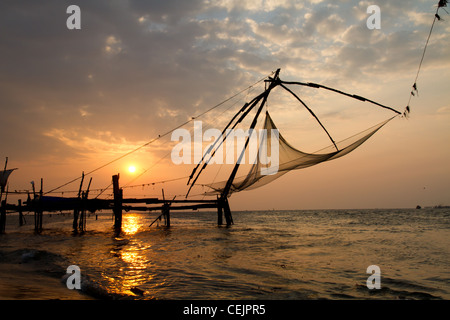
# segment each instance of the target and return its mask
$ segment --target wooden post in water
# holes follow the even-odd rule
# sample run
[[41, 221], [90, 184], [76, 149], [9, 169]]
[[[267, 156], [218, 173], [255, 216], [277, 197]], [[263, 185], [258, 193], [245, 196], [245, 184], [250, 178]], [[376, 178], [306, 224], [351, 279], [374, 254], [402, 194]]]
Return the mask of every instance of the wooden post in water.
[[227, 197], [223, 197], [222, 199], [223, 207], [226, 223], [227, 226], [229, 226], [233, 224], [233, 221], [231, 212], [228, 201]]
[[37, 210], [38, 204], [38, 200], [36, 194], [34, 193], [33, 203], [34, 213], [34, 219], [35, 231], [37, 231], [37, 214], [38, 208]]
[[165, 225], [166, 227], [170, 227], [170, 203], [166, 203], [168, 202], [164, 203], [162, 207], [162, 211], [165, 221]]
[[43, 188], [43, 178], [41, 178], [40, 195], [40, 207], [39, 214], [40, 212], [39, 223], [39, 231], [40, 233], [43, 229], [43, 210], [42, 206]]
[[90, 186], [92, 181], [92, 177], [91, 177], [86, 191], [84, 192], [82, 192], [81, 201], [81, 213], [80, 217], [79, 226], [80, 231], [84, 232], [86, 229], [86, 210], [87, 202]]
[[218, 197], [217, 205], [218, 204], [217, 208], [218, 212], [218, 224], [220, 227], [223, 223], [223, 210], [222, 203]]
[[170, 210], [171, 202], [165, 201], [165, 195], [164, 193], [164, 189], [162, 189], [162, 192], [164, 203], [162, 206], [162, 216], [164, 217], [165, 225], [166, 227], [170, 227]]
[[84, 180], [84, 172], [82, 172], [81, 182], [80, 183], [78, 195], [78, 199], [76, 207], [74, 208], [73, 227], [73, 231], [76, 233], [78, 230], [78, 219], [81, 205], [81, 201], [82, 187]]
[[42, 206], [43, 186], [43, 180], [41, 177], [41, 186], [40, 191], [38, 196], [34, 198], [34, 212], [35, 232], [39, 234], [42, 230], [43, 210]]
[[0, 206], [1, 204], [0, 211], [0, 234], [4, 234], [5, 233], [6, 219], [6, 200], [2, 200]]
[[[6, 197], [4, 201], [3, 199], [3, 196], [4, 186], [1, 186], [0, 195], [0, 234], [4, 234], [5, 233], [6, 221], [6, 208], [8, 190], [6, 193]], [[8, 157], [6, 157], [4, 169], [5, 172], [7, 168], [8, 158]]]
[[23, 226], [24, 222], [24, 220], [22, 208], [22, 201], [20, 198], [18, 201], [18, 205], [19, 221], [19, 226]]
[[114, 206], [113, 210], [114, 214], [114, 226], [117, 232], [121, 230], [122, 218], [122, 208], [123, 190], [119, 188], [119, 174], [112, 176], [113, 187], [114, 201]]
[[80, 205], [79, 218], [78, 228], [80, 232], [84, 232], [85, 230], [85, 221], [86, 217], [84, 205], [85, 193], [83, 190], [80, 201]]

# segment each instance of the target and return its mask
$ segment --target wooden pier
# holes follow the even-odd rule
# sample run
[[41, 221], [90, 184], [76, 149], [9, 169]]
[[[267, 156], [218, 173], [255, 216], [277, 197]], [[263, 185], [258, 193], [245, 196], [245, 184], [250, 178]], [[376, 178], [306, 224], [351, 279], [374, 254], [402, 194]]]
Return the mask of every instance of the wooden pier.
[[17, 204], [8, 204], [6, 200], [1, 201], [0, 214], [0, 234], [5, 233], [6, 217], [7, 212], [19, 212], [19, 225], [23, 225], [23, 212], [34, 212], [34, 229], [37, 234], [43, 231], [43, 212], [73, 211], [73, 231], [76, 233], [83, 233], [86, 229], [86, 215], [88, 211], [92, 213], [102, 210], [112, 210], [114, 217], [114, 229], [119, 233], [122, 226], [122, 215], [123, 211], [134, 211], [145, 212], [160, 211], [161, 215], [156, 218], [154, 222], [164, 219], [164, 225], [169, 228], [171, 223], [170, 216], [172, 211], [185, 211], [203, 209], [216, 209], [218, 216], [217, 222], [219, 226], [223, 224], [223, 217], [225, 217], [225, 223], [228, 227], [233, 224], [232, 216], [227, 197], [218, 197], [217, 199], [205, 200], [173, 199], [169, 200], [165, 198], [163, 192], [163, 199], [157, 198], [123, 198], [123, 190], [119, 184], [119, 174], [112, 176], [113, 194], [113, 199], [90, 199], [88, 198], [91, 179], [86, 190], [82, 191], [84, 175], [82, 177], [79, 190], [77, 197], [57, 197], [44, 195], [43, 190], [43, 182], [41, 178], [41, 187], [39, 192], [33, 192], [33, 199], [29, 194], [27, 199], [23, 204], [21, 199]]

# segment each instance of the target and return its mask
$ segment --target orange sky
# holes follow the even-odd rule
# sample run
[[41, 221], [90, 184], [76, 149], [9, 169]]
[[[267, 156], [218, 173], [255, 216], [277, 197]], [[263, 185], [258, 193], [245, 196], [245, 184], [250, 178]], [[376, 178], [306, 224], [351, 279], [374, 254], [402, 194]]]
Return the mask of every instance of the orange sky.
[[[161, 2], [57, 1], [18, 1], [0, 4], [0, 107], [0, 161], [9, 157], [8, 168], [19, 167], [10, 177], [9, 190], [31, 190], [31, 181], [44, 180], [44, 191], [50, 190], [122, 156], [200, 114], [279, 68], [283, 80], [315, 82], [362, 96], [404, 111], [436, 8], [437, 1], [241, 1], [219, 1], [167, 1]], [[410, 119], [396, 118], [353, 153], [345, 157], [307, 169], [290, 172], [274, 182], [259, 189], [234, 194], [231, 199], [231, 209], [291, 209], [408, 207], [450, 204], [449, 93], [450, 67], [449, 24], [442, 10], [443, 21], [436, 22], [417, 83], [419, 95], [412, 98]], [[92, 189], [108, 187], [112, 175], [121, 172], [121, 185], [138, 186], [124, 189], [124, 197], [145, 196], [160, 196], [162, 187], [167, 195], [183, 195], [187, 190], [185, 179], [163, 184], [153, 182], [187, 177], [192, 165], [174, 165], [170, 160], [170, 151], [174, 144], [169, 135], [93, 173]], [[313, 109], [337, 141], [359, 132], [393, 115], [389, 111], [318, 89], [299, 88], [295, 91]], [[329, 145], [327, 138], [306, 110], [288, 96], [277, 91], [270, 96], [268, 108], [281, 133], [296, 148], [311, 152]], [[205, 125], [221, 129], [240, 107], [264, 89], [264, 84], [259, 84], [201, 118]], [[68, 30], [66, 9], [72, 3], [81, 7], [81, 30]], [[381, 30], [368, 30], [366, 8], [373, 3], [381, 8]], [[58, 190], [66, 193], [78, 189], [78, 181]], [[136, 167], [136, 173], [127, 172], [132, 165]], [[214, 172], [203, 180], [214, 179]], [[183, 128], [193, 129], [192, 122]], [[200, 187], [192, 193], [206, 191]]]

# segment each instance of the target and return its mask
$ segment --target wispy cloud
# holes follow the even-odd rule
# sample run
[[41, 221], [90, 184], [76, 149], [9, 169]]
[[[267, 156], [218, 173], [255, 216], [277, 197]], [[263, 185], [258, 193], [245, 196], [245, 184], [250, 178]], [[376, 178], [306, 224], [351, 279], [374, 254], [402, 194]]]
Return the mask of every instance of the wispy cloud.
[[[37, 158], [44, 154], [59, 152], [64, 155], [85, 156], [82, 152], [113, 154], [127, 151], [155, 137], [214, 105], [281, 66], [283, 78], [331, 84], [353, 93], [378, 94], [374, 98], [397, 103], [400, 89], [409, 93], [410, 80], [415, 74], [426, 36], [436, 8], [422, 1], [307, 1], [241, 0], [199, 1], [115, 1], [97, 0], [93, 1], [78, 1], [82, 14], [82, 30], [70, 31], [65, 27], [67, 1], [4, 1], [0, 3], [0, 59], [2, 63], [0, 75], [1, 135], [12, 137], [0, 141], [1, 151], [12, 157]], [[449, 79], [450, 36], [448, 22], [436, 24], [422, 72], [439, 68], [439, 75]], [[346, 117], [345, 109], [331, 110], [334, 100], [326, 100], [320, 93], [308, 92], [309, 96], [328, 119], [341, 119]], [[366, 28], [367, 8], [372, 3], [381, 7], [382, 30], [370, 30]], [[287, 102], [280, 108], [287, 119], [291, 107]], [[440, 104], [432, 112], [445, 113], [447, 109]]]

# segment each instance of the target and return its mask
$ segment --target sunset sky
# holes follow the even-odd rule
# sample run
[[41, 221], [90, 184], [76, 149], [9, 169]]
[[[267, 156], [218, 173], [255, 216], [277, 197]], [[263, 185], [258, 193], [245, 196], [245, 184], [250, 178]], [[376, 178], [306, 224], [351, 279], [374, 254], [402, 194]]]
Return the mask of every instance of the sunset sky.
[[[339, 1], [243, 0], [105, 1], [20, 1], [0, 2], [0, 164], [9, 157], [8, 168], [20, 168], [10, 176], [9, 190], [30, 190], [32, 181], [44, 180], [44, 191], [52, 189], [114, 160], [211, 108], [280, 68], [282, 80], [314, 82], [363, 96], [402, 111], [406, 107], [438, 1]], [[231, 209], [306, 209], [411, 207], [450, 204], [450, 16], [441, 9], [442, 21], [436, 21], [417, 83], [419, 95], [412, 98], [410, 119], [396, 118], [356, 151], [345, 157], [307, 169], [290, 172], [274, 182], [259, 189], [234, 194], [230, 201]], [[167, 195], [179, 195], [187, 191], [186, 180], [149, 186], [145, 184], [188, 176], [193, 166], [172, 164], [169, 156], [172, 146], [169, 135], [93, 173], [92, 189], [107, 188], [113, 174], [121, 173], [121, 185], [146, 185], [124, 190], [124, 197], [160, 196], [162, 187]], [[338, 140], [359, 132], [393, 115], [389, 111], [318, 89], [294, 88]], [[305, 110], [287, 96], [276, 92], [269, 101], [269, 110], [280, 131], [295, 148], [312, 152], [330, 143]], [[204, 123], [221, 130], [231, 116], [247, 101], [265, 88], [261, 83], [203, 117]], [[68, 30], [66, 8], [73, 4], [81, 8], [81, 30]], [[368, 5], [378, 5], [381, 10], [381, 29], [369, 30], [366, 25]], [[78, 190], [78, 181], [57, 191], [68, 191]], [[194, 125], [191, 121], [184, 127], [190, 131]]]

